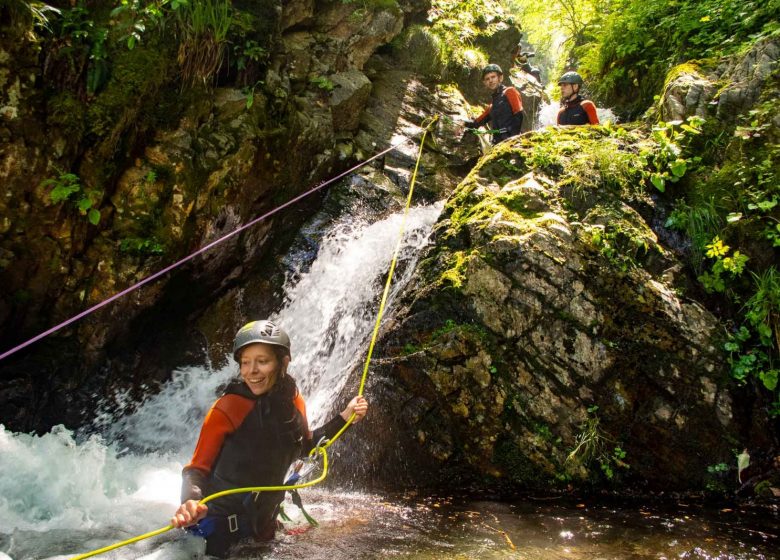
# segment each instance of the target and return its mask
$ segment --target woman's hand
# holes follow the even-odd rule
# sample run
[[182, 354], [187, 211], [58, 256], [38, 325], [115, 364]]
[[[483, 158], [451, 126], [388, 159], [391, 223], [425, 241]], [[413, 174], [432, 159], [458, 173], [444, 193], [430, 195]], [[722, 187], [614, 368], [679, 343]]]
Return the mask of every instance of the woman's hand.
[[355, 418], [352, 423], [358, 423], [366, 414], [368, 410], [368, 402], [361, 396], [355, 396], [349, 403], [345, 409], [341, 413], [341, 417], [347, 422], [354, 412]]
[[201, 504], [196, 500], [188, 500], [180, 505], [171, 520], [171, 525], [175, 528], [183, 528], [195, 524], [206, 516], [208, 508], [205, 504]]

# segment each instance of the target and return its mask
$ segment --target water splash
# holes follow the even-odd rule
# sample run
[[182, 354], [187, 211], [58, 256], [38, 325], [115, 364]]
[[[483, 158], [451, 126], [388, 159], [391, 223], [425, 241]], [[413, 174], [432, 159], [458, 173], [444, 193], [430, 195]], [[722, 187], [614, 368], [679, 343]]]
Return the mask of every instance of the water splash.
[[[346, 383], [346, 373], [365, 356], [368, 338], [375, 322], [378, 305], [402, 220], [401, 213], [371, 224], [346, 219], [338, 224], [321, 244], [317, 259], [305, 274], [293, 274], [285, 288], [287, 305], [275, 318], [291, 335], [293, 358], [290, 369], [307, 401], [308, 415], [314, 425], [321, 421], [329, 412], [330, 404]], [[411, 275], [421, 248], [428, 242], [428, 234], [441, 209], [441, 204], [413, 208], [409, 214], [398, 265], [388, 302], [390, 306]]]
[[[61, 426], [40, 437], [9, 432], [0, 427], [0, 552], [15, 560], [51, 557], [94, 549], [165, 525], [179, 501], [180, 473], [192, 453], [201, 421], [221, 386], [237, 373], [230, 359], [227, 366], [216, 369], [208, 365], [177, 369], [163, 389], [135, 407], [126, 394], [110, 410], [134, 410], [116, 419], [107, 409], [98, 415], [103, 435], [77, 436]], [[293, 274], [285, 287], [287, 302], [276, 318], [292, 335], [294, 360], [292, 369], [308, 402], [313, 426], [328, 412], [329, 404], [342, 388], [347, 370], [362, 356], [375, 319], [376, 308], [400, 228], [401, 214], [395, 214], [371, 224], [351, 216], [343, 217], [323, 238], [316, 258], [308, 270]], [[442, 206], [434, 204], [410, 210], [390, 304], [408, 280]], [[180, 547], [170, 551], [158, 541], [116, 553], [119, 558], [137, 557], [140, 550], [152, 554], [148, 557], [174, 559], [181, 555]]]

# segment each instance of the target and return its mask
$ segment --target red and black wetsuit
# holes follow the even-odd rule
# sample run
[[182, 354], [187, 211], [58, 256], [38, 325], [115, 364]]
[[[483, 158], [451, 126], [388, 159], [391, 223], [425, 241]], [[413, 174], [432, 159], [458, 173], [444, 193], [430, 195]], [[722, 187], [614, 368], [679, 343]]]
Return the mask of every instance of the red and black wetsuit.
[[496, 144], [505, 139], [520, 134], [523, 118], [523, 110], [521, 96], [514, 87], [510, 87], [500, 84], [492, 96], [492, 102], [473, 123], [478, 127], [489, 121], [491, 129], [498, 130], [493, 134], [492, 143]]
[[599, 124], [596, 108], [592, 101], [586, 100], [578, 94], [574, 99], [566, 100], [558, 113], [557, 120], [557, 125], [574, 125]]
[[[191, 499], [199, 500], [208, 495], [231, 488], [282, 485], [289, 465], [300, 456], [309, 452], [321, 437], [333, 437], [346, 422], [339, 415], [314, 432], [309, 432], [304, 401], [291, 377], [284, 374], [267, 394], [255, 396], [243, 382], [232, 382], [207, 413], [191, 462], [183, 469], [182, 502]], [[220, 556], [226, 554], [228, 548], [243, 537], [252, 536], [260, 540], [268, 540], [273, 537], [278, 506], [285, 496], [283, 491], [256, 494], [235, 494], [216, 499], [209, 503], [208, 517], [200, 523], [195, 533], [207, 537], [207, 554]]]

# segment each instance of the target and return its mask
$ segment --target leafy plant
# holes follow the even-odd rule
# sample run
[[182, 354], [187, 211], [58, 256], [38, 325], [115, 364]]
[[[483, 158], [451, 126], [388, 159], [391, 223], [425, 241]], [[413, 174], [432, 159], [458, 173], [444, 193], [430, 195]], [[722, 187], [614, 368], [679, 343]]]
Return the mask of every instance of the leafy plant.
[[726, 288], [724, 273], [728, 272], [732, 278], [739, 276], [743, 273], [746, 262], [750, 258], [736, 250], [729, 256], [730, 247], [724, 244], [720, 237], [716, 236], [711, 243], [706, 246], [706, 257], [715, 259], [710, 271], [702, 273], [698, 278], [708, 292], [724, 292]]
[[145, 33], [153, 29], [164, 29], [166, 20], [170, 14], [177, 11], [188, 4], [190, 0], [120, 0], [120, 4], [111, 11], [111, 16], [120, 34], [120, 41], [126, 42], [127, 47], [132, 50], [136, 45], [141, 42]]
[[52, 187], [49, 193], [49, 197], [52, 203], [56, 204], [70, 201], [74, 208], [78, 210], [80, 214], [86, 216], [89, 222], [93, 225], [97, 225], [101, 219], [100, 211], [94, 207], [98, 199], [98, 194], [95, 190], [84, 191], [77, 175], [70, 173], [66, 173], [60, 172], [59, 176], [44, 180], [40, 185], [42, 187]]
[[230, 0], [200, 0], [183, 4], [175, 11], [182, 37], [179, 47], [178, 58], [184, 81], [193, 83], [199, 81], [206, 82], [217, 74], [221, 66], [228, 33], [233, 21], [232, 7]]
[[326, 77], [322, 76], [317, 76], [310, 79], [310, 83], [314, 84], [319, 88], [328, 92], [332, 91], [335, 87], [335, 85], [331, 80]]
[[769, 410], [772, 415], [780, 415], [780, 395], [778, 391], [778, 381], [780, 377], [780, 368], [777, 367], [776, 358], [780, 349], [780, 272], [772, 265], [761, 275], [753, 274], [755, 291], [750, 299], [744, 305], [745, 323], [731, 335], [724, 347], [730, 354], [731, 369], [732, 375], [739, 383], [744, 384], [750, 379], [755, 379], [767, 390], [775, 394]]
[[701, 127], [705, 120], [695, 116], [690, 116], [685, 121], [659, 122], [652, 130], [653, 147], [643, 151], [640, 155], [650, 169], [645, 175], [648, 180], [657, 190], [664, 192], [668, 182], [676, 183], [685, 175], [691, 165], [700, 161], [699, 157], [686, 158], [683, 152], [684, 148], [690, 136], [701, 134]]
[[119, 248], [122, 252], [139, 256], [158, 255], [164, 253], [164, 246], [155, 238], [148, 238], [130, 237], [121, 240]]
[[706, 245], [721, 231], [723, 224], [720, 213], [713, 197], [695, 205], [689, 205], [682, 201], [678, 202], [676, 207], [670, 214], [666, 221], [664, 226], [685, 232], [691, 241], [691, 249], [690, 262], [697, 274], [703, 274]]
[[705, 487], [708, 491], [718, 493], [726, 493], [726, 486], [724, 482], [724, 476], [729, 470], [729, 466], [725, 463], [721, 462], [716, 464], [710, 465], [707, 468], [708, 475], [705, 483]]
[[616, 472], [616, 468], [628, 470], [629, 466], [624, 460], [627, 454], [614, 439], [608, 436], [600, 426], [600, 420], [596, 414], [598, 407], [594, 405], [587, 409], [588, 417], [581, 427], [581, 431], [575, 439], [575, 447], [568, 455], [566, 461], [578, 461], [586, 467], [594, 462], [598, 463], [601, 471], [608, 480], [612, 480]]
[[256, 40], [247, 39], [241, 44], [237, 44], [233, 46], [233, 53], [235, 57], [235, 62], [237, 70], [246, 70], [248, 62], [258, 62], [266, 60], [269, 55], [268, 51], [260, 45]]

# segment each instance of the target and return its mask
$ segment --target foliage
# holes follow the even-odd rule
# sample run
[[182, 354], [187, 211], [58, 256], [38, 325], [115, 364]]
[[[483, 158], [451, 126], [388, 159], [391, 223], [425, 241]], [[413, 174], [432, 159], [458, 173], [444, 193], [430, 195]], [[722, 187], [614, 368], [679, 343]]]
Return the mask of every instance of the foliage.
[[309, 79], [310, 83], [314, 84], [319, 88], [325, 91], [330, 92], [335, 88], [335, 84], [328, 78], [324, 76], [316, 76]]
[[399, 7], [397, 0], [340, 0], [342, 4], [360, 4], [365, 9], [372, 9], [385, 10], [398, 9]]
[[79, 177], [73, 173], [59, 172], [59, 175], [45, 180], [39, 185], [43, 188], [50, 187], [49, 198], [53, 204], [58, 204], [63, 202], [70, 201], [75, 209], [82, 215], [86, 216], [87, 220], [93, 225], [97, 225], [101, 219], [100, 211], [94, 207], [99, 201], [99, 197], [100, 193], [94, 190], [87, 190], [83, 189]]
[[601, 472], [609, 481], [615, 477], [616, 469], [628, 469], [629, 465], [624, 460], [627, 454], [614, 439], [608, 436], [600, 426], [600, 420], [597, 415], [598, 405], [587, 408], [588, 416], [586, 420], [581, 426], [581, 431], [575, 439], [575, 446], [566, 459], [567, 462], [576, 461], [586, 467], [595, 462], [599, 465]]
[[163, 254], [165, 249], [162, 243], [160, 243], [155, 237], [150, 238], [128, 237], [129, 238], [122, 239], [119, 246], [120, 251], [130, 254], [139, 256], [156, 255]]
[[578, 67], [596, 96], [607, 105], [619, 104], [625, 114], [638, 115], [645, 111], [662, 88], [667, 71], [677, 64], [694, 59], [714, 59], [736, 51], [745, 43], [779, 31], [780, 0], [658, 0], [651, 2], [637, 0], [512, 0], [510, 9], [518, 16], [524, 30], [528, 30], [528, 39], [551, 63], [558, 71]]
[[700, 275], [698, 279], [708, 292], [724, 292], [726, 288], [725, 280], [723, 276], [727, 271], [734, 279], [743, 273], [748, 257], [736, 250], [729, 256], [730, 247], [724, 244], [717, 235], [706, 247], [707, 250], [705, 254], [707, 258], [714, 259], [711, 270]]
[[774, 415], [780, 414], [780, 396], [778, 392], [778, 378], [780, 370], [777, 364], [778, 347], [780, 349], [780, 273], [773, 265], [760, 275], [753, 274], [755, 290], [752, 296], [744, 305], [745, 323], [731, 335], [724, 348], [732, 354], [730, 358], [732, 375], [742, 385], [751, 379], [755, 379], [766, 389], [774, 393], [774, 400], [770, 407], [769, 412]]
[[720, 216], [720, 212], [714, 197], [710, 198], [695, 205], [689, 205], [683, 200], [678, 201], [675, 208], [670, 214], [665, 223], [666, 227], [685, 232], [691, 241], [690, 260], [695, 272], [699, 275], [703, 272], [703, 266], [707, 244], [719, 234], [724, 222]]
[[[473, 68], [477, 68], [487, 63], [487, 55], [475, 45], [475, 41], [486, 25], [486, 15], [499, 16], [505, 12], [497, 0], [468, 0], [464, 1], [446, 0], [436, 0], [428, 14], [430, 32], [439, 39], [435, 44], [440, 48], [439, 57], [445, 67], [445, 76], [459, 76], [468, 75]], [[494, 18], [495, 24], [501, 18]]]
[[141, 42], [145, 33], [155, 29], [164, 30], [166, 21], [170, 14], [174, 13], [187, 4], [189, 0], [120, 0], [119, 5], [111, 11], [111, 15], [120, 34], [120, 40], [126, 42], [127, 48], [132, 49]]
[[711, 131], [695, 137], [706, 164], [697, 168], [668, 220], [667, 225], [685, 232], [691, 239], [690, 263], [706, 291], [721, 295], [719, 306], [732, 305], [734, 310], [727, 316], [735, 325], [723, 347], [729, 352], [732, 377], [740, 384], [751, 383], [769, 392], [768, 413], [780, 415], [780, 395], [778, 388], [780, 345], [778, 338], [778, 319], [780, 303], [780, 276], [775, 265], [780, 221], [780, 152], [777, 130], [773, 123], [780, 104], [770, 87], [764, 99], [737, 122], [724, 143], [722, 133]]
[[601, 3], [596, 0], [509, 0], [510, 10], [517, 16], [521, 23], [521, 27], [527, 36], [527, 41], [535, 50], [537, 63], [548, 68], [550, 73], [555, 76], [562, 74], [564, 70], [573, 66], [568, 58], [573, 49], [582, 42], [585, 37], [591, 37], [590, 27], [597, 19]]
[[700, 157], [685, 157], [684, 148], [691, 136], [700, 134], [704, 120], [695, 116], [687, 117], [686, 122], [676, 121], [667, 123], [660, 122], [652, 128], [652, 135], [653, 143], [650, 149], [643, 150], [640, 156], [649, 170], [644, 174], [650, 183], [659, 191], [664, 192], [668, 182], [676, 183], [685, 175], [690, 165], [700, 162]]
[[233, 20], [232, 6], [230, 0], [200, 0], [185, 4], [176, 11], [178, 24], [182, 37], [179, 45], [178, 60], [182, 73], [182, 80], [191, 83], [199, 82], [206, 83], [215, 76], [221, 66], [228, 33]]
[[707, 472], [708, 474], [706, 478], [705, 487], [708, 491], [720, 494], [725, 493], [727, 489], [724, 480], [725, 473], [729, 472], [729, 466], [725, 463], [719, 463], [707, 466]]
[[717, 57], [733, 52], [746, 42], [778, 30], [777, 14], [780, 9], [780, 0], [660, 0], [652, 2], [637, 0], [606, 0], [593, 27], [593, 38], [577, 51], [585, 74], [592, 76], [596, 93], [606, 100], [621, 102], [634, 114], [640, 113], [651, 104], [653, 96], [659, 92], [666, 72], [674, 65], [688, 60]]
[[43, 2], [38, 1], [20, 0], [0, 0], [0, 20], [10, 22], [12, 25], [17, 24], [22, 27], [27, 27], [31, 25], [35, 28], [51, 32], [50, 18], [61, 14], [59, 9]]

